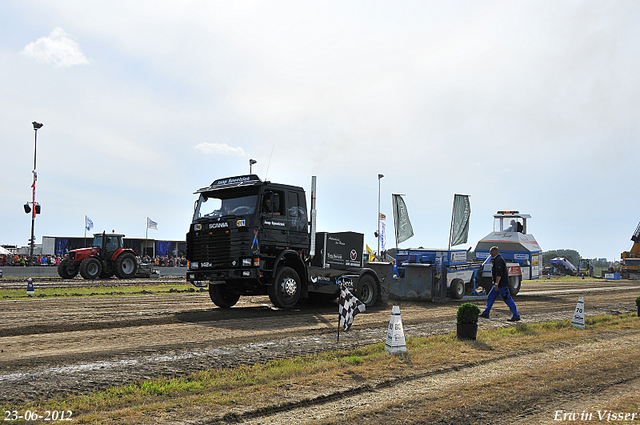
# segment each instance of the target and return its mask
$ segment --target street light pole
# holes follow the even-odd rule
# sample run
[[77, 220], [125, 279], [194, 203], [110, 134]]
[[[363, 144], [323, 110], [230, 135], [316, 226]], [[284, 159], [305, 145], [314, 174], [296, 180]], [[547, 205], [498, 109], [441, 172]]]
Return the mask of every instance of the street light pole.
[[379, 189], [378, 192], [378, 200], [377, 231], [378, 245], [377, 250], [377, 254], [378, 258], [380, 258], [381, 246], [381, 225], [380, 204], [381, 194], [380, 196], [381, 190], [380, 192], [381, 184], [381, 179], [385, 176], [382, 174], [378, 174]]
[[35, 134], [34, 137], [34, 164], [33, 169], [32, 198], [32, 207], [31, 228], [30, 249], [29, 266], [33, 266], [34, 240], [35, 239], [34, 232], [35, 225], [36, 207], [35, 198], [37, 175], [36, 161], [37, 145], [37, 131], [44, 125], [35, 121], [32, 122], [34, 129]]
[[250, 174], [252, 174], [252, 165], [257, 163], [257, 161], [253, 159], [249, 159], [250, 169]]

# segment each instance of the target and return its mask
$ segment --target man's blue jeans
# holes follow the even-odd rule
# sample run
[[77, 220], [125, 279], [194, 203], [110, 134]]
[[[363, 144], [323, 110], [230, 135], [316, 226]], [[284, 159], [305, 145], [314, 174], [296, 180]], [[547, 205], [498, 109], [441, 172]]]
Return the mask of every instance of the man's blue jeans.
[[495, 286], [491, 288], [491, 289], [488, 295], [485, 311], [482, 314], [488, 315], [498, 295], [500, 295], [509, 308], [512, 313], [514, 317], [520, 317], [515, 304], [511, 295], [508, 287], [499, 287], [497, 292], [495, 290]]

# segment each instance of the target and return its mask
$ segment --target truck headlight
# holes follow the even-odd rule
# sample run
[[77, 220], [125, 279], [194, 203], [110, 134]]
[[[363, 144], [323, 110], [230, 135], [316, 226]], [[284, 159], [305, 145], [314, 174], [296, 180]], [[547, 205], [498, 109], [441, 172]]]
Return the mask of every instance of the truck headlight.
[[190, 268], [193, 269], [198, 269], [199, 267], [199, 263], [197, 262], [191, 262], [190, 264]]
[[245, 267], [250, 267], [252, 263], [252, 260], [249, 258], [246, 258], [242, 259], [242, 266]]

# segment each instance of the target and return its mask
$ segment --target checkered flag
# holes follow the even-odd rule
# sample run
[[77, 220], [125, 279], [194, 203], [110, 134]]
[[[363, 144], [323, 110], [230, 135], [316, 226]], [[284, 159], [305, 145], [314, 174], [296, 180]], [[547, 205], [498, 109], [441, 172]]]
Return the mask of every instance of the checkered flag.
[[365, 311], [365, 305], [349, 292], [351, 291], [342, 287], [341, 288], [339, 303], [339, 323], [343, 328], [345, 332], [349, 330], [353, 322], [356, 315], [357, 314]]

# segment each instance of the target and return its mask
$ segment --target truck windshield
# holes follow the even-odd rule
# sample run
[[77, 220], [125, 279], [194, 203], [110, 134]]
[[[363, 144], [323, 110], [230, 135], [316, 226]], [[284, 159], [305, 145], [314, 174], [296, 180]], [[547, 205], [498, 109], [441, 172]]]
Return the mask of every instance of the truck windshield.
[[194, 221], [201, 218], [219, 217], [233, 215], [246, 215], [253, 214], [255, 210], [257, 202], [257, 195], [251, 195], [227, 198], [221, 197], [215, 197], [205, 194], [201, 194], [195, 206], [193, 219]]

